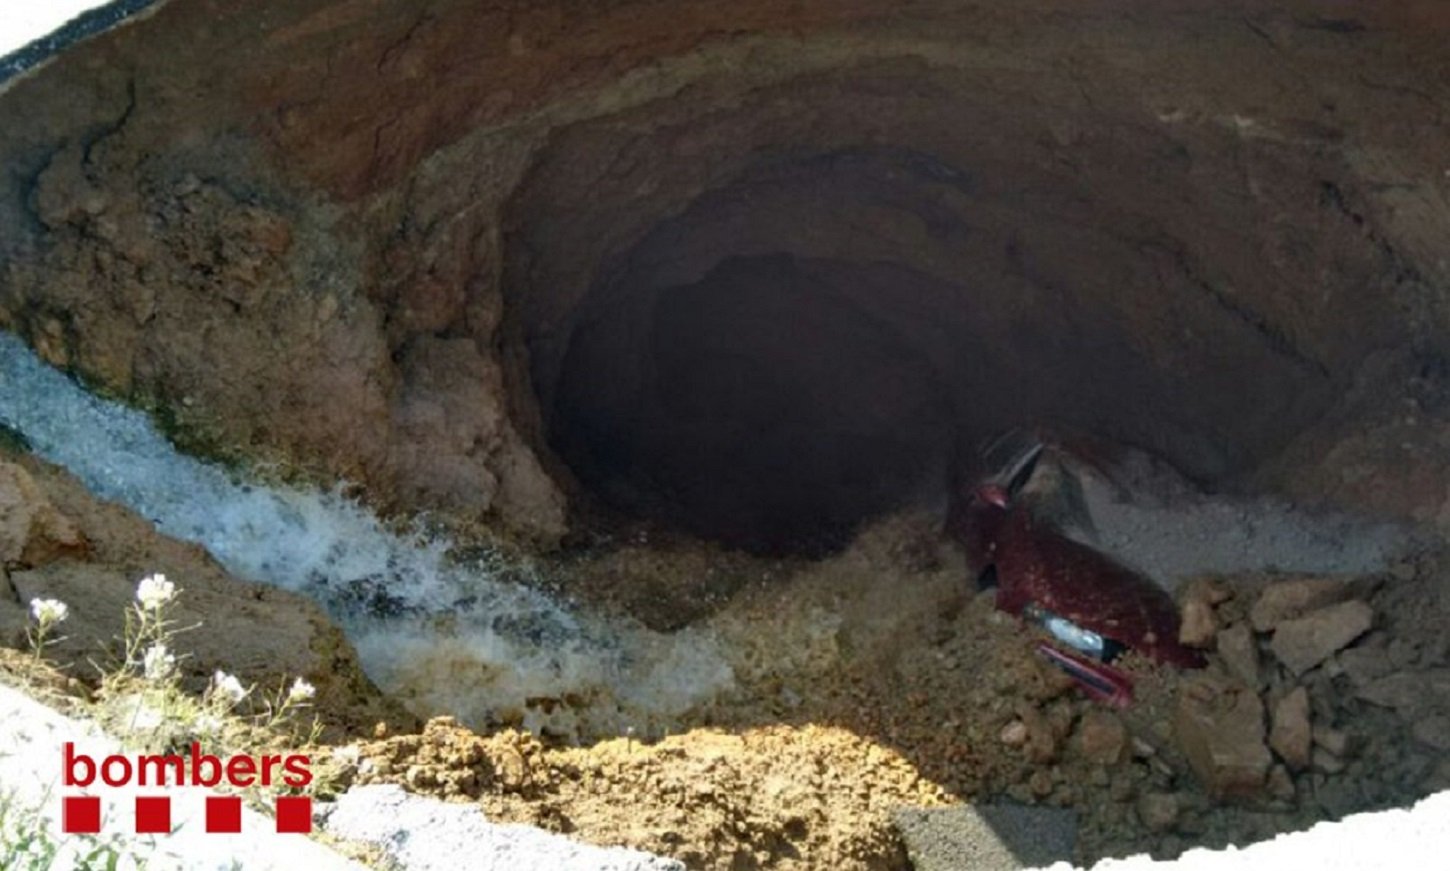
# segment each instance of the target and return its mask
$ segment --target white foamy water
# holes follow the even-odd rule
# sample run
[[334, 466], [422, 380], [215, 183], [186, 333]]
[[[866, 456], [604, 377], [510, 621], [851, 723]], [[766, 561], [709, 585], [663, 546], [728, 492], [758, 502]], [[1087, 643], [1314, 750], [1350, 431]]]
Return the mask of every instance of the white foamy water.
[[[521, 715], [527, 726], [586, 736], [617, 734], [630, 727], [645, 731], [730, 686], [734, 678], [710, 633], [687, 630], [669, 636], [571, 611], [535, 589], [500, 579], [497, 568], [450, 562], [448, 541], [392, 531], [367, 509], [337, 492], [264, 484], [178, 452], [142, 412], [97, 397], [42, 361], [16, 336], [0, 332], [0, 421], [27, 437], [36, 454], [69, 470], [98, 496], [131, 507], [167, 535], [201, 544], [235, 575], [310, 595], [338, 619], [353, 641], [370, 678], [422, 714], [451, 713], [478, 727]], [[552, 704], [568, 695], [573, 705]]]

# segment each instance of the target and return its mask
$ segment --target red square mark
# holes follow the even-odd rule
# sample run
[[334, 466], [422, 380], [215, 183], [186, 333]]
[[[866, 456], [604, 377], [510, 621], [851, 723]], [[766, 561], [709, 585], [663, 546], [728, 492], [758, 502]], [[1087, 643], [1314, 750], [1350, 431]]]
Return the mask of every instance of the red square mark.
[[312, 829], [311, 798], [306, 796], [285, 796], [276, 798], [275, 809], [276, 832], [281, 833], [310, 833]]
[[239, 833], [241, 829], [241, 798], [237, 796], [207, 796], [206, 801], [206, 812], [205, 831], [209, 833]]
[[99, 796], [65, 796], [62, 802], [62, 831], [68, 834], [95, 834], [100, 832], [101, 813]]
[[169, 834], [171, 830], [171, 799], [167, 796], [137, 796], [135, 800], [136, 834]]

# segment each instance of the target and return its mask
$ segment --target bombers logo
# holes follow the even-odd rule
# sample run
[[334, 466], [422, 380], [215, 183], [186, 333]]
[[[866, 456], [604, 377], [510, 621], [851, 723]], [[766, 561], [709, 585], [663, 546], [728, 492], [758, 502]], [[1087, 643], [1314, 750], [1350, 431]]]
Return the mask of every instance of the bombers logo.
[[[235, 755], [226, 759], [202, 752], [199, 742], [192, 742], [187, 755], [169, 754], [109, 755], [99, 759], [77, 751], [73, 742], [65, 742], [63, 749], [63, 784], [70, 789], [84, 789], [95, 785], [170, 788], [190, 786], [213, 787], [226, 784], [234, 788], [279, 786], [300, 789], [313, 782], [308, 754]], [[101, 831], [101, 805], [99, 796], [68, 795], [63, 798], [62, 828], [65, 833], [93, 834]], [[165, 795], [135, 796], [136, 833], [169, 833], [171, 829], [171, 797]], [[281, 796], [275, 799], [277, 833], [306, 833], [311, 831], [311, 798], [304, 796]], [[206, 832], [233, 833], [241, 831], [241, 798], [237, 796], [206, 796]]]

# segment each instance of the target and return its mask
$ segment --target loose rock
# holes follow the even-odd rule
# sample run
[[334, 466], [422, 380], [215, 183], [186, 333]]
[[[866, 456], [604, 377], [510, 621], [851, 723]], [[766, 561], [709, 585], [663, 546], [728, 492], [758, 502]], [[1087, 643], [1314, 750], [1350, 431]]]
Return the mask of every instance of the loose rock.
[[1088, 761], [1102, 765], [1112, 765], [1122, 761], [1128, 748], [1128, 732], [1122, 721], [1115, 714], [1105, 711], [1091, 711], [1083, 716], [1078, 728], [1077, 745], [1079, 753]]
[[1013, 720], [1004, 726], [999, 734], [999, 738], [1003, 744], [1010, 746], [1021, 746], [1026, 743], [1029, 733], [1026, 724], [1020, 720]]
[[1180, 810], [1179, 795], [1172, 793], [1153, 792], [1146, 793], [1139, 798], [1137, 804], [1138, 815], [1143, 824], [1152, 831], [1160, 832], [1172, 829], [1178, 821]]
[[1384, 647], [1363, 645], [1343, 650], [1337, 657], [1342, 669], [1355, 686], [1364, 686], [1390, 673], [1394, 667]]
[[1318, 610], [1300, 618], [1284, 621], [1278, 624], [1271, 643], [1271, 648], [1278, 659], [1296, 676], [1316, 666], [1370, 629], [1373, 619], [1373, 611], [1368, 604], [1358, 601], [1349, 601]]
[[1275, 765], [1270, 771], [1267, 781], [1267, 789], [1270, 795], [1277, 799], [1286, 801], [1295, 798], [1296, 790], [1293, 780], [1288, 771], [1283, 765]]
[[1385, 653], [1392, 667], [1396, 669], [1403, 669], [1412, 667], [1418, 663], [1419, 654], [1415, 645], [1403, 638], [1391, 638], [1385, 648]]
[[1180, 692], [1175, 724], [1178, 743], [1195, 771], [1210, 793], [1218, 797], [1246, 797], [1258, 794], [1262, 789], [1272, 758], [1265, 744], [1263, 706], [1257, 694], [1200, 681]]
[[902, 836], [912, 867], [924, 871], [950, 871], [964, 867], [986, 869], [1013, 869], [1028, 866], [1042, 866], [1071, 859], [1077, 836], [1077, 815], [1070, 810], [1003, 803], [994, 805], [968, 805], [931, 809], [900, 809], [894, 813], [894, 821]]
[[1028, 786], [1035, 799], [1044, 799], [1052, 793], [1054, 784], [1050, 771], [1040, 768], [1032, 772], [1028, 779]]
[[1342, 757], [1346, 754], [1348, 747], [1348, 736], [1344, 731], [1323, 726], [1315, 726], [1312, 731], [1313, 743], [1318, 747], [1322, 747], [1328, 752], [1336, 756]]
[[1257, 642], [1247, 624], [1238, 624], [1220, 631], [1217, 637], [1217, 650], [1227, 666], [1231, 674], [1251, 689], [1258, 690], [1262, 683], [1260, 675], [1260, 661]]
[[1179, 642], [1187, 646], [1203, 649], [1212, 646], [1218, 627], [1216, 618], [1212, 607], [1207, 601], [1199, 599], [1190, 599], [1183, 604], [1180, 625]]
[[1041, 712], [1029, 706], [1023, 706], [1019, 714], [1027, 730], [1027, 736], [1024, 747], [1027, 758], [1031, 761], [1041, 763], [1053, 761], [1057, 755], [1057, 738], [1051, 724]]
[[1184, 586], [1183, 597], [1184, 601], [1200, 601], [1212, 606], [1220, 605], [1233, 597], [1233, 589], [1220, 578], [1212, 577], [1198, 577], [1191, 580]]
[[1266, 587], [1251, 609], [1249, 616], [1254, 629], [1260, 632], [1268, 632], [1277, 628], [1279, 624], [1335, 602], [1346, 595], [1348, 584], [1341, 580], [1317, 578], [1301, 578], [1276, 583]]
[[1306, 688], [1297, 687], [1281, 699], [1274, 707], [1269, 742], [1273, 750], [1294, 770], [1301, 770], [1309, 765], [1312, 743], [1309, 697]]
[[1396, 672], [1384, 676], [1365, 685], [1356, 688], [1355, 693], [1357, 697], [1376, 705], [1403, 711], [1415, 708], [1425, 700], [1426, 680], [1422, 674], [1407, 672]]
[[1315, 748], [1312, 754], [1312, 762], [1314, 769], [1329, 774], [1337, 774], [1344, 770], [1345, 764], [1342, 759], [1322, 748]]

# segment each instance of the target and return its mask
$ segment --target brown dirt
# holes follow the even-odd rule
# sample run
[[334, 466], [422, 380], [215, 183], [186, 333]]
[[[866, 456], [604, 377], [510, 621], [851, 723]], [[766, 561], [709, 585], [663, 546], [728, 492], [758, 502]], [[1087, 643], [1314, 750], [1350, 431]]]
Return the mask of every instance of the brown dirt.
[[[1443, 582], [1450, 560], [1432, 553], [1349, 585], [1342, 594], [1369, 603], [1375, 626], [1346, 650], [1295, 678], [1275, 663], [1269, 634], [1254, 634], [1264, 706], [1271, 713], [1296, 686], [1305, 689], [1316, 737], [1312, 764], [1291, 770], [1280, 764], [1246, 799], [1212, 799], [1177, 747], [1174, 720], [1181, 676], [1130, 659], [1139, 701], [1117, 714], [1083, 699], [1064, 677], [1033, 654], [1033, 636], [993, 607], [990, 594], [968, 595], [959, 554], [941, 541], [934, 516], [923, 513], [894, 516], [870, 527], [844, 552], [820, 561], [722, 557], [719, 548], [639, 539], [577, 559], [565, 575], [606, 608], [630, 612], [662, 589], [656, 621], [680, 620], [716, 634], [738, 679], [733, 692], [679, 719], [666, 734], [606, 737], [583, 746], [558, 746], [512, 730], [482, 737], [443, 719], [412, 735], [405, 716], [393, 716], [392, 734], [361, 745], [358, 780], [397, 781], [416, 791], [482, 803], [492, 819], [536, 824], [599, 843], [629, 845], [676, 857], [697, 868], [904, 868], [904, 847], [889, 815], [897, 806], [1003, 799], [1075, 808], [1080, 816], [1078, 860], [1142, 851], [1171, 856], [1190, 846], [1243, 843], [1355, 811], [1398, 804], [1450, 783], [1445, 724], [1450, 721], [1450, 594]], [[181, 637], [194, 655], [185, 664], [196, 682], [221, 667], [261, 681], [299, 672], [319, 684], [322, 713], [341, 732], [354, 732], [396, 711], [364, 682], [346, 642], [305, 599], [229, 579], [201, 550], [156, 535], [141, 518], [92, 498], [70, 477], [28, 457], [6, 464], [16, 507], [0, 614], [18, 644], [25, 597], [53, 593], [73, 602], [70, 639], [54, 653], [84, 678], [86, 661], [119, 631], [119, 615], [140, 572], [162, 570], [181, 580], [196, 617], [213, 630]], [[1271, 575], [1221, 578], [1226, 598], [1212, 607], [1219, 631], [1244, 624]], [[1195, 684], [1232, 682], [1225, 660], [1216, 653]], [[84, 694], [83, 683], [55, 677], [48, 692]], [[85, 547], [40, 547], [58, 534]], [[1281, 729], [1276, 751], [1292, 745], [1292, 729]], [[23, 658], [8, 657], [11, 671], [25, 672]]]
[[903, 859], [899, 840], [888, 823], [887, 812], [901, 804], [936, 805], [948, 800], [945, 791], [921, 777], [914, 766], [899, 754], [841, 728], [772, 726], [736, 733], [703, 728], [649, 744], [622, 737], [583, 748], [547, 748], [531, 736], [510, 731], [482, 738], [444, 718], [430, 722], [422, 733], [364, 745], [363, 782], [399, 780], [413, 789], [449, 797], [480, 799], [490, 819], [531, 823], [599, 843], [626, 844], [679, 858], [692, 867], [777, 867], [900, 868]]
[[[894, 806], [1001, 798], [1075, 808], [1079, 814], [1078, 861], [1145, 851], [1164, 857], [1196, 845], [1242, 844], [1358, 810], [1404, 802], [1437, 787], [1450, 772], [1442, 754], [1411, 739], [1412, 718], [1358, 700], [1330, 664], [1305, 675], [1316, 723], [1343, 732], [1348, 744], [1341, 769], [1288, 772], [1289, 793], [1273, 794], [1272, 779], [1245, 800], [1211, 799], [1176, 746], [1173, 723], [1180, 676], [1131, 659], [1127, 665], [1139, 678], [1137, 704], [1118, 715], [1088, 701], [1032, 652], [1033, 637], [992, 607], [990, 595], [963, 595], [960, 567], [949, 550], [938, 549], [930, 517], [907, 515], [879, 524], [838, 557], [814, 564], [777, 564], [787, 577], [763, 580], [764, 560], [738, 596], [710, 619], [734, 652], [739, 691], [679, 723], [680, 732], [649, 741], [614, 737], [583, 747], [550, 746], [510, 730], [482, 738], [447, 720], [433, 721], [422, 734], [391, 737], [362, 745], [362, 781], [397, 781], [416, 791], [482, 803], [493, 819], [532, 823], [599, 843], [628, 845], [683, 859], [691, 868], [905, 868], [903, 845], [888, 816]], [[1408, 605], [1441, 570], [1429, 559], [1404, 577], [1368, 579], [1356, 589], [1376, 607], [1378, 634], [1360, 643], [1388, 645], [1390, 637], [1407, 638], [1426, 669], [1445, 661], [1434, 615]], [[1274, 578], [1256, 575], [1223, 579], [1233, 595], [1217, 607], [1221, 628], [1242, 621], [1258, 590]], [[1277, 699], [1293, 684], [1275, 664], [1261, 635], [1267, 699]], [[1213, 652], [1205, 678], [1222, 681], [1228, 671]]]

